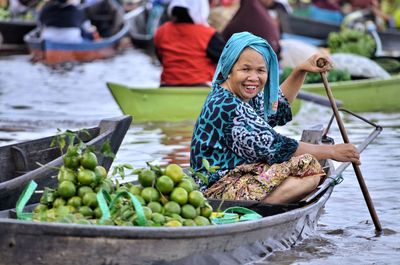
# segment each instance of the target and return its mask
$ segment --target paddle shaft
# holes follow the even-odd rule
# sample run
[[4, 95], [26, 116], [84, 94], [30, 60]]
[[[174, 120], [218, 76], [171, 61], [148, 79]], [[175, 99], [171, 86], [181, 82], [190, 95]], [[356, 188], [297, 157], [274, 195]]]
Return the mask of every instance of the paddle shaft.
[[[354, 170], [361, 189], [365, 200], [367, 205], [376, 230], [380, 232], [382, 229], [380, 222], [375, 210], [372, 200], [370, 196], [366, 185], [360, 169], [358, 165], [352, 162], [352, 165]], [[329, 86], [328, 81], [326, 76], [326, 72], [321, 72], [321, 77], [328, 97], [338, 125], [340, 131], [343, 139], [344, 143], [350, 143], [347, 133], [335, 102], [335, 99]]]

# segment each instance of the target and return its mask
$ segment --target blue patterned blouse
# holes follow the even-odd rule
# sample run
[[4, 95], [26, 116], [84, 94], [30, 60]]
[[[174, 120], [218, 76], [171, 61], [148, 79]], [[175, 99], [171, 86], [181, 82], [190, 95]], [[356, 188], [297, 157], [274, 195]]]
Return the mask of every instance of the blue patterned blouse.
[[[193, 169], [198, 172], [207, 173], [202, 163], [203, 158], [208, 160], [211, 166], [219, 166], [220, 168], [216, 173], [208, 174], [210, 186], [229, 171], [239, 165], [260, 162], [264, 162], [270, 165], [283, 162], [289, 160], [298, 147], [298, 141], [279, 134], [272, 128], [277, 125], [284, 125], [292, 119], [292, 113], [288, 102], [280, 90], [278, 109], [277, 113], [268, 117], [268, 123], [264, 118], [264, 110], [263, 93], [259, 93], [255, 98], [251, 99], [248, 103], [244, 102], [234, 95], [228, 90], [215, 84], [207, 97], [195, 126], [191, 144], [190, 164]], [[203, 183], [199, 182], [204, 190], [206, 187]]]

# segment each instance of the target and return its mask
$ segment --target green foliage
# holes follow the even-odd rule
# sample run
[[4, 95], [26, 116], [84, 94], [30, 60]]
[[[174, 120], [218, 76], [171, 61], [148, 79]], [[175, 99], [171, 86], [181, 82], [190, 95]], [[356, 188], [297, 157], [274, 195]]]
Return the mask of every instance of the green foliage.
[[113, 159], [115, 158], [115, 156], [114, 152], [113, 152], [111, 147], [110, 142], [109, 140], [106, 140], [102, 145], [100, 150], [104, 157], [109, 157]]
[[125, 169], [128, 169], [134, 171], [134, 170], [133, 166], [127, 163], [122, 163], [122, 164], [114, 166], [112, 174], [114, 176], [118, 174], [120, 175], [123, 180], [126, 176]]
[[5, 9], [1, 8], [0, 9], [0, 20], [7, 20], [11, 18], [11, 15], [9, 11]]
[[374, 39], [368, 34], [360, 31], [349, 29], [345, 29], [340, 32], [331, 32], [328, 37], [328, 46], [332, 54], [333, 53], [337, 53], [339, 52], [356, 54], [370, 58], [374, 55], [376, 45]]
[[372, 59], [377, 63], [384, 69], [391, 74], [396, 74], [400, 73], [400, 60], [395, 59], [391, 58], [379, 58], [380, 57]]

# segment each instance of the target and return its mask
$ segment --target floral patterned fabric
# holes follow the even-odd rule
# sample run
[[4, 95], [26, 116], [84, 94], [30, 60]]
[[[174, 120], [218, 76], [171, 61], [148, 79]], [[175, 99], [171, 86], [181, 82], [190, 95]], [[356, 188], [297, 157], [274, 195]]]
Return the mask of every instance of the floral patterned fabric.
[[304, 155], [293, 157], [288, 161], [270, 166], [265, 163], [243, 164], [230, 171], [223, 177], [213, 185], [205, 191], [205, 197], [216, 199], [237, 200], [254, 200], [261, 201], [274, 191], [276, 187], [280, 185], [285, 179], [291, 176], [300, 178], [312, 176], [325, 176], [325, 173], [316, 158], [309, 154], [304, 154]]
[[[242, 164], [263, 163], [269, 164], [280, 163], [289, 160], [298, 147], [298, 142], [292, 139], [278, 133], [272, 128], [278, 125], [283, 125], [292, 119], [292, 115], [289, 103], [281, 92], [279, 94], [279, 101], [277, 113], [264, 118], [264, 98], [262, 92], [252, 99], [248, 103], [244, 102], [234, 95], [228, 90], [215, 84], [208, 96], [195, 126], [191, 146], [190, 165], [196, 171], [209, 175], [209, 187], [229, 171]], [[211, 166], [218, 166], [219, 170], [212, 174], [208, 174], [203, 165], [202, 160], [204, 159], [208, 160]], [[202, 190], [208, 186], [198, 180]]]

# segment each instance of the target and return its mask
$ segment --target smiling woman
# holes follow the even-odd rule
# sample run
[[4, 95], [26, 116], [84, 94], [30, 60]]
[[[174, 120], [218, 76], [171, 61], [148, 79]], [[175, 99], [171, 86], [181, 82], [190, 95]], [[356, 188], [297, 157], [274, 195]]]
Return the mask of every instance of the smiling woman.
[[250, 48], [246, 48], [243, 52], [236, 63], [233, 68], [231, 74], [228, 75], [228, 79], [221, 86], [226, 86], [232, 93], [243, 100], [244, 102], [248, 102], [260, 92], [264, 87], [268, 77], [267, 70], [265, 63], [261, 55], [256, 51]]
[[[316, 54], [298, 66], [279, 88], [278, 79], [278, 61], [275, 53], [266, 40], [247, 32], [233, 34], [228, 41], [221, 55], [213, 80], [213, 87], [206, 100], [195, 126], [192, 139], [190, 163], [192, 168], [209, 176], [208, 186], [200, 180], [197, 180], [209, 198], [239, 200], [256, 200], [268, 203], [288, 203], [299, 200], [315, 189], [324, 173], [317, 159], [331, 159], [359, 163], [359, 155], [355, 147], [349, 143], [330, 146], [321, 146], [299, 142], [276, 132], [273, 127], [277, 125], [284, 125], [292, 119], [290, 105], [294, 100], [305, 78], [307, 72], [323, 72], [331, 69], [330, 60], [326, 56]], [[207, 172], [203, 164], [203, 159], [209, 160], [210, 165], [218, 168], [214, 173]], [[315, 63], [322, 58], [328, 62], [323, 68], [319, 68]]]

